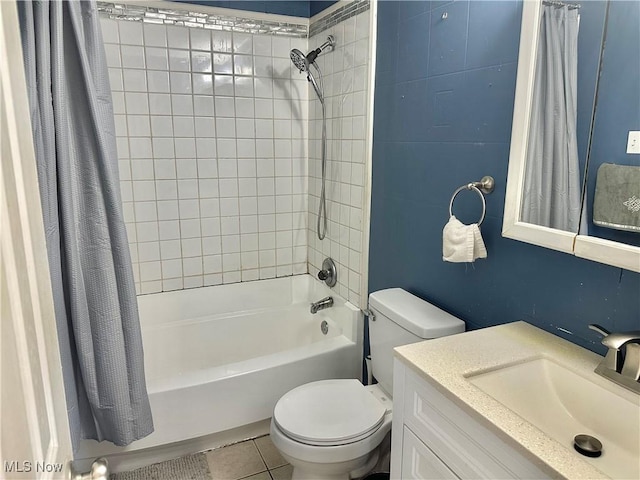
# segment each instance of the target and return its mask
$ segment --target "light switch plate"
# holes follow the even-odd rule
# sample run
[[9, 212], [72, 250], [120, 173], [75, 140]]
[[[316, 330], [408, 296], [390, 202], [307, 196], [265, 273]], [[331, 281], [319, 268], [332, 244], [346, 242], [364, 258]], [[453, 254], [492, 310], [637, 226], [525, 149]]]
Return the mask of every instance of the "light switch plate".
[[628, 136], [628, 140], [626, 154], [640, 154], [640, 131], [629, 131]]

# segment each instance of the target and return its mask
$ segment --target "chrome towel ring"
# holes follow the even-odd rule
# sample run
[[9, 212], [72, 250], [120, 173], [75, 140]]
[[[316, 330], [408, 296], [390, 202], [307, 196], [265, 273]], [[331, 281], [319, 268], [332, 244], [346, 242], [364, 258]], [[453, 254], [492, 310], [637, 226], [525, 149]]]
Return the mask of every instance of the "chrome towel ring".
[[449, 213], [450, 217], [453, 216], [452, 209], [455, 198], [462, 190], [474, 190], [479, 196], [482, 203], [482, 214], [477, 224], [479, 226], [483, 223], [486, 213], [486, 203], [484, 195], [490, 193], [494, 190], [495, 182], [492, 176], [484, 176], [480, 181], [469, 183], [460, 187], [455, 190], [450, 201], [449, 208]]

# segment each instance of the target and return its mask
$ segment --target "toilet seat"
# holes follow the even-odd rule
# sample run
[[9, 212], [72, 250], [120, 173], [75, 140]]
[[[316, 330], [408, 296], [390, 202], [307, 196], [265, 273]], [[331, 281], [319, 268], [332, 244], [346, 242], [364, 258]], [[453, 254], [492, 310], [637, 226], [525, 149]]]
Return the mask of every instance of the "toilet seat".
[[304, 444], [320, 446], [337, 446], [356, 442], [369, 436], [378, 429], [384, 420], [386, 409], [359, 381], [352, 379], [334, 379], [309, 383], [291, 390], [280, 399], [274, 409], [273, 419], [277, 427], [290, 438]]

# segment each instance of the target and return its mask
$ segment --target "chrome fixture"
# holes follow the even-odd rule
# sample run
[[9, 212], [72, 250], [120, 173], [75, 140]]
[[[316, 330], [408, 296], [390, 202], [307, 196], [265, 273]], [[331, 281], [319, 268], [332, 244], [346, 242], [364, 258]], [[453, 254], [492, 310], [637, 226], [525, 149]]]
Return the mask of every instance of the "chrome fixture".
[[[318, 211], [317, 226], [317, 235], [320, 240], [325, 239], [328, 223], [327, 216], [325, 186], [326, 180], [326, 113], [323, 89], [323, 81], [320, 69], [315, 60], [321, 54], [328, 48], [335, 49], [335, 40], [333, 36], [329, 35], [326, 42], [319, 47], [311, 51], [305, 56], [300, 50], [296, 49], [291, 50], [290, 57], [293, 63], [298, 70], [307, 74], [307, 79], [312, 85], [317, 95], [322, 107], [322, 130], [321, 153], [321, 167], [322, 175], [320, 199]], [[316, 70], [319, 78], [319, 82], [315, 79], [311, 66]]]
[[620, 333], [612, 333], [598, 325], [590, 324], [589, 328], [604, 336], [600, 342], [609, 349], [605, 357], [595, 370], [596, 373], [636, 393], [640, 394], [640, 331], [635, 331]]
[[334, 261], [330, 258], [326, 258], [323, 262], [322, 269], [318, 273], [318, 278], [326, 283], [327, 286], [332, 287], [336, 285], [337, 281], [337, 269]]
[[479, 227], [484, 220], [486, 213], [486, 203], [484, 195], [493, 192], [495, 185], [494, 177], [488, 176], [484, 176], [480, 181], [472, 182], [457, 188], [454, 192], [450, 201], [449, 208], [449, 213], [450, 217], [453, 216], [452, 209], [454, 201], [458, 194], [465, 189], [475, 191], [479, 196], [482, 203], [482, 212], [481, 217], [477, 223]]
[[329, 330], [328, 322], [325, 320], [324, 319], [321, 323], [321, 332], [324, 334], [322, 335], [327, 335]]
[[370, 321], [376, 321], [376, 318], [374, 313], [371, 309], [367, 308], [368, 309], [361, 309], [363, 315], [367, 316]]
[[320, 310], [321, 310], [332, 307], [334, 302], [333, 297], [329, 296], [328, 296], [316, 302], [312, 303], [311, 302], [310, 311], [311, 314], [315, 314]]
[[586, 434], [579, 434], [574, 437], [574, 449], [583, 455], [594, 458], [601, 456], [603, 446], [601, 442], [596, 438], [590, 435]]
[[324, 52], [328, 48], [334, 49], [335, 41], [333, 36], [329, 35], [326, 42], [319, 47], [311, 51], [306, 56], [299, 49], [292, 49], [290, 52], [290, 58], [298, 70], [307, 74], [307, 78], [312, 84], [322, 104], [324, 104], [324, 96], [312, 72], [309, 67], [313, 65], [319, 75], [321, 80], [321, 73], [315, 61], [318, 56]]
[[309, 65], [314, 63], [316, 58], [327, 48], [334, 48], [335, 43], [335, 39], [333, 35], [329, 35], [326, 42], [324, 43], [318, 48], [309, 52], [306, 56], [298, 49], [292, 49], [290, 53], [290, 57], [297, 68], [302, 72], [304, 71], [307, 72]]
[[108, 480], [110, 477], [110, 475], [107, 458], [101, 457], [92, 462], [91, 469], [89, 472], [81, 473], [76, 471], [73, 467], [70, 469], [69, 478], [72, 480]]

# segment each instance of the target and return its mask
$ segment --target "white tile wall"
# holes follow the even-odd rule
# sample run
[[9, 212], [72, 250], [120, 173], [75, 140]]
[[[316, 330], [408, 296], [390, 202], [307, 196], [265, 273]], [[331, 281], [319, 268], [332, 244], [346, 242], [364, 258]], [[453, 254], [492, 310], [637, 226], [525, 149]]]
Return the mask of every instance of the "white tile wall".
[[296, 75], [288, 58], [291, 47], [307, 51], [307, 40], [226, 32], [184, 27], [159, 25], [103, 18], [102, 22], [114, 107], [123, 202], [138, 293], [147, 293], [275, 277], [307, 272], [308, 178], [307, 131], [309, 102], [306, 80]]
[[362, 265], [362, 240], [363, 232], [362, 215], [365, 198], [365, 151], [367, 115], [369, 53], [369, 33], [370, 11], [366, 11], [310, 38], [309, 47], [314, 48], [324, 42], [329, 34], [335, 35], [336, 48], [333, 52], [320, 56], [317, 61], [323, 74], [327, 114], [327, 154], [326, 187], [327, 208], [329, 220], [327, 234], [322, 242], [317, 237], [316, 225], [321, 183], [321, 148], [322, 116], [321, 105], [310, 85], [308, 89], [310, 119], [309, 126], [309, 175], [308, 268], [310, 273], [317, 273], [325, 257], [332, 257], [337, 264], [338, 274], [337, 288], [340, 295], [363, 308], [361, 299], [367, 292], [360, 292]]

